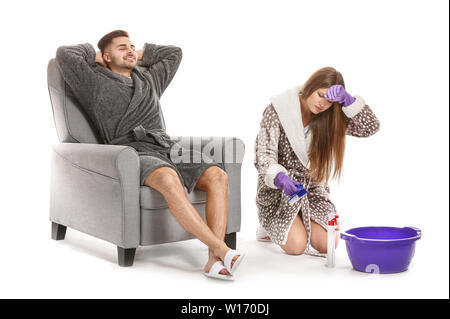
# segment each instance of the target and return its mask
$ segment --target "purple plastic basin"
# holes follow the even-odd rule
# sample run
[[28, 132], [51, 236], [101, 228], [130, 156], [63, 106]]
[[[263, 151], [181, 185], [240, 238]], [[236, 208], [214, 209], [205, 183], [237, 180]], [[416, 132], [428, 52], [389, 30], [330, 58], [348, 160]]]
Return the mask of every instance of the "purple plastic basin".
[[395, 273], [407, 270], [414, 255], [416, 241], [421, 238], [421, 232], [418, 228], [412, 227], [396, 228], [398, 227], [361, 227], [351, 229], [341, 233], [340, 238], [346, 241], [346, 247], [348, 255], [354, 269], [364, 272], [373, 273]]

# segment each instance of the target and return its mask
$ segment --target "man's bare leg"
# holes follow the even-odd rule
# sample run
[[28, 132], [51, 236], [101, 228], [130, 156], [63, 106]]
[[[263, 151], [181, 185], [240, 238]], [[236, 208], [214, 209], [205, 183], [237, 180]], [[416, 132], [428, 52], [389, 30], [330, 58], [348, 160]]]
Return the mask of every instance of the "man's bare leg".
[[[200, 177], [195, 187], [201, 190], [206, 191], [207, 195], [206, 206], [206, 216], [207, 224], [216, 237], [222, 241], [224, 241], [226, 230], [228, 215], [228, 176], [222, 169], [216, 166], [211, 166], [205, 170], [203, 174]], [[209, 259], [205, 267], [205, 271], [208, 272], [212, 265], [219, 259], [210, 248], [208, 254]], [[224, 269], [219, 273], [229, 275], [228, 271]], [[231, 264], [239, 257], [236, 255]]]
[[144, 183], [145, 185], [153, 188], [162, 194], [166, 201], [171, 212], [179, 224], [186, 230], [208, 246], [214, 256], [219, 258], [223, 261], [226, 253], [229, 249], [222, 239], [219, 239], [210, 229], [189, 201], [177, 173], [171, 167], [160, 167], [149, 174]]

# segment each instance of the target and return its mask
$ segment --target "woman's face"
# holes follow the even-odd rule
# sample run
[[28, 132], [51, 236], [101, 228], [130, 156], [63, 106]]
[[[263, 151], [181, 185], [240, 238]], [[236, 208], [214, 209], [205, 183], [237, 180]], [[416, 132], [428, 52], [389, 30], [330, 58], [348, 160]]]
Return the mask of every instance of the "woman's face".
[[313, 114], [318, 114], [325, 111], [331, 107], [333, 103], [333, 102], [328, 101], [325, 97], [326, 92], [327, 94], [328, 88], [319, 88], [310, 95], [306, 100], [306, 105], [309, 111], [310, 110]]

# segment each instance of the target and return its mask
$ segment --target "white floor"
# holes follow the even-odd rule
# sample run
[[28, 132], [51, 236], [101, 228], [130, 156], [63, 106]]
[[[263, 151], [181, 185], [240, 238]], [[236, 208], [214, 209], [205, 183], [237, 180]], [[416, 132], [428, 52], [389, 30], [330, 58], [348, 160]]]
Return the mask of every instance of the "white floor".
[[[218, 1], [140, 1], [138, 10], [133, 10], [133, 19], [123, 19], [122, 0], [89, 1], [90, 11], [83, 6], [72, 6], [69, 15], [66, 7], [53, 1], [3, 1], [0, 26], [8, 30], [1, 39], [14, 49], [14, 59], [2, 64], [2, 101], [2, 155], [0, 159], [0, 298], [422, 298], [449, 298], [449, 204], [448, 1], [347, 1], [345, 7], [335, 1], [227, 1], [227, 6]], [[121, 27], [127, 30], [137, 46], [142, 47], [145, 42], [183, 47], [183, 61], [161, 102], [169, 135], [190, 136], [237, 136], [245, 143], [245, 154], [241, 172], [242, 231], [238, 236], [238, 247], [249, 252], [233, 282], [214, 281], [201, 275], [207, 254], [204, 245], [196, 240], [138, 249], [134, 267], [124, 268], [118, 267], [116, 246], [69, 229], [66, 240], [57, 242], [50, 239], [49, 205], [51, 145], [58, 143], [46, 82], [47, 61], [54, 56], [58, 46], [89, 42], [95, 45], [103, 34]], [[363, 96], [381, 122], [380, 132], [368, 138], [349, 137], [346, 141], [344, 168], [341, 184], [330, 182], [331, 198], [340, 216], [342, 229], [365, 226], [416, 226], [424, 232], [409, 270], [401, 274], [377, 275], [352, 271], [343, 241], [337, 250], [337, 268], [329, 269], [324, 266], [325, 260], [308, 256], [287, 256], [277, 246], [254, 241], [257, 219], [255, 200], [258, 173], [254, 165], [254, 145], [263, 111], [270, 101], [270, 97], [305, 81], [312, 72], [326, 65], [334, 66], [343, 73], [349, 93]], [[343, 37], [351, 40], [354, 50], [326, 50], [341, 47]], [[330, 34], [329, 24], [316, 22], [321, 22], [343, 16]], [[23, 89], [23, 74], [27, 74], [27, 93]], [[242, 52], [257, 52], [249, 58], [242, 58]], [[314, 25], [314, 32], [302, 32]], [[166, 12], [171, 14], [169, 24]]]
[[36, 239], [29, 238], [29, 245], [25, 247], [8, 246], [8, 258], [3, 258], [0, 291], [0, 298], [194, 298], [400, 298], [449, 298], [448, 262], [437, 262], [439, 258], [429, 255], [417, 241], [416, 254], [408, 271], [389, 275], [369, 274], [353, 271], [345, 249], [345, 242], [341, 240], [337, 252], [337, 266], [333, 270], [326, 267], [324, 258], [308, 256], [287, 256], [276, 244], [259, 242], [249, 237], [245, 238], [238, 236], [238, 247], [248, 253], [236, 274], [234, 283], [205, 278], [201, 273], [206, 259], [206, 247], [197, 240], [137, 248], [134, 266], [123, 268], [117, 265], [115, 246], [68, 228], [65, 241], [54, 241], [49, 238], [49, 227]]

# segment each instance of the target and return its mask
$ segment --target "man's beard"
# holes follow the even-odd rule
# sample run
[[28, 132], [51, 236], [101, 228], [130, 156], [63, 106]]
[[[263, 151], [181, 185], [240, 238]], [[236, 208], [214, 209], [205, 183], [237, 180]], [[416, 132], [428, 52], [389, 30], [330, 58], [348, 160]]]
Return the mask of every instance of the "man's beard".
[[126, 64], [122, 67], [129, 70], [133, 70], [135, 67], [135, 65], [128, 65]]
[[[131, 71], [132, 70], [136, 67], [136, 64], [127, 63], [127, 62], [122, 59], [124, 58], [120, 58], [118, 62], [120, 63], [114, 63], [114, 67], [117, 69], [126, 69]], [[114, 59], [113, 62], [115, 62]]]
[[135, 63], [127, 62], [123, 62], [123, 63], [121, 67], [129, 70], [133, 70], [134, 69], [136, 65]]

